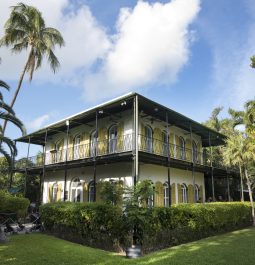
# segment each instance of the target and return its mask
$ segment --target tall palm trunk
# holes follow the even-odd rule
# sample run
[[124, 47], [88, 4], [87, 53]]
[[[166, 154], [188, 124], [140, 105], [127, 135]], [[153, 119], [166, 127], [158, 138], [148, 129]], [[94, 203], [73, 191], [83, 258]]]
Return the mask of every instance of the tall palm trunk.
[[244, 196], [243, 181], [243, 177], [242, 168], [240, 164], [239, 164], [240, 178], [241, 192], [241, 199], [242, 203], [244, 200]]
[[[18, 95], [20, 91], [21, 87], [24, 77], [25, 74], [27, 70], [31, 56], [32, 56], [32, 49], [31, 47], [27, 61], [19, 79], [18, 85], [14, 94], [13, 98], [11, 102], [10, 106], [12, 109], [16, 101]], [[7, 122], [9, 121], [5, 120], [2, 128], [2, 135], [4, 136], [7, 124]]]
[[253, 222], [253, 226], [255, 226], [255, 213], [253, 200], [251, 187], [251, 183], [248, 175], [247, 169], [245, 166], [245, 175], [247, 182], [248, 189], [249, 193], [250, 202], [251, 204], [252, 214]]

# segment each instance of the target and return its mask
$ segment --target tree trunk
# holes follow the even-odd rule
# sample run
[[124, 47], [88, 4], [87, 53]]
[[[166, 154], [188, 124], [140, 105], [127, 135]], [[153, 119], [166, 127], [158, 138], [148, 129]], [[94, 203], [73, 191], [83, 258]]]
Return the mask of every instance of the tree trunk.
[[252, 213], [253, 222], [253, 226], [255, 226], [255, 213], [253, 200], [251, 187], [251, 183], [248, 175], [247, 168], [245, 168], [245, 176], [247, 180], [247, 184], [248, 188], [250, 201], [251, 205]]
[[[18, 95], [21, 88], [21, 87], [24, 77], [26, 71], [30, 60], [30, 58], [32, 54], [32, 48], [31, 50], [28, 57], [27, 61], [25, 65], [25, 67], [24, 67], [19, 80], [18, 85], [14, 94], [13, 98], [11, 102], [10, 106], [12, 109], [16, 101]], [[7, 124], [8, 121], [6, 120], [5, 119], [2, 130], [2, 135], [4, 136]]]
[[241, 199], [242, 203], [244, 201], [244, 197], [243, 182], [243, 178], [242, 169], [240, 165], [239, 166], [240, 173], [240, 177], [241, 191]]

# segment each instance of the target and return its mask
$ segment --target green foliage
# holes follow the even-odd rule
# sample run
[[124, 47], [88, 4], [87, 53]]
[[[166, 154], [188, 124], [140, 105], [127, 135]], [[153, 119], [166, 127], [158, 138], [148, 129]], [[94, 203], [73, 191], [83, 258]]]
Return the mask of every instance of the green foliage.
[[110, 250], [122, 248], [122, 249], [131, 244], [133, 235], [133, 243], [141, 245], [144, 253], [198, 239], [251, 225], [251, 213], [249, 203], [221, 203], [199, 204], [182, 204], [167, 208], [163, 207], [145, 208], [134, 205], [130, 205], [124, 212], [118, 207], [112, 205], [92, 203], [52, 203], [41, 206], [40, 210], [45, 226], [48, 231], [70, 240], [92, 246]]
[[100, 192], [100, 196], [103, 201], [107, 204], [111, 204], [115, 205], [120, 204], [122, 200], [122, 196], [124, 193], [124, 189], [122, 183], [122, 182], [104, 181], [102, 184]]
[[30, 202], [29, 201], [28, 199], [20, 197], [16, 197], [4, 191], [0, 191], [0, 212], [9, 213], [16, 213], [18, 217], [21, 216], [25, 216], [26, 213]]
[[83, 243], [83, 244], [108, 250], [119, 250], [119, 244], [123, 245], [126, 239], [127, 231], [124, 220], [126, 218], [122, 215], [122, 211], [119, 207], [108, 204], [88, 203], [83, 203], [60, 202], [56, 203], [52, 203], [43, 205], [40, 207], [40, 211], [44, 225], [47, 230], [57, 234], [60, 236], [75, 242]]

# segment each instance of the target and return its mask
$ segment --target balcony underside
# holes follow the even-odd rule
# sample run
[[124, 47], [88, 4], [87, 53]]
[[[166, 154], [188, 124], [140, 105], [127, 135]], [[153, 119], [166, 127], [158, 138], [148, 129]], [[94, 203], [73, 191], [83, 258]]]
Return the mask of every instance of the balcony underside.
[[[91, 157], [88, 158], [80, 159], [57, 163], [45, 165], [45, 171], [52, 171], [65, 170], [65, 164], [67, 169], [84, 167], [93, 166], [94, 164], [95, 158]], [[96, 161], [96, 165], [101, 165], [122, 162], [133, 162], [133, 151], [128, 151], [126, 152], [104, 155], [96, 157]], [[153, 164], [168, 167], [168, 161], [167, 157], [154, 154], [142, 151], [139, 151], [139, 164]], [[170, 167], [173, 168], [187, 170], [193, 170], [193, 164], [190, 162], [173, 158], [170, 158]], [[43, 174], [43, 165], [26, 168], [15, 169], [16, 172], [21, 172], [23, 173], [27, 171], [28, 174]], [[211, 176], [211, 167], [204, 165], [194, 164], [194, 171], [199, 172], [205, 173], [205, 176]], [[226, 177], [227, 173], [226, 169], [218, 168], [213, 168], [215, 178]], [[236, 178], [239, 174], [235, 171], [230, 172], [228, 168], [228, 174]]]

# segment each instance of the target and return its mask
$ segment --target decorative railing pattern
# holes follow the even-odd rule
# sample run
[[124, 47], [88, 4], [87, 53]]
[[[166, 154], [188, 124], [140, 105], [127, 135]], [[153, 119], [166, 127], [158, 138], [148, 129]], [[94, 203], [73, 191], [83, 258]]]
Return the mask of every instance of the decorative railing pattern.
[[[92, 158], [98, 156], [111, 155], [134, 150], [135, 146], [135, 140], [132, 133], [127, 135], [124, 135], [115, 139], [93, 142], [88, 143], [90, 144], [84, 144], [76, 145], [66, 150], [65, 148], [61, 150], [53, 150], [46, 152], [45, 159], [45, 164], [47, 165], [59, 163], [62, 163], [66, 161], [73, 161], [81, 159]], [[174, 144], [169, 144], [169, 148], [167, 143], [157, 139], [147, 137], [139, 134], [138, 137], [138, 150], [144, 152], [159, 155], [159, 156], [168, 157], [168, 151], [169, 153], [169, 157], [175, 159], [189, 162], [193, 162], [196, 164], [210, 166], [211, 164], [209, 156], [205, 153], [200, 152], [185, 148], [179, 146]], [[30, 157], [27, 159], [21, 159], [15, 162], [15, 169], [20, 169], [38, 167], [43, 166], [43, 154], [39, 154], [36, 156]], [[213, 164], [214, 167], [218, 165]]]

